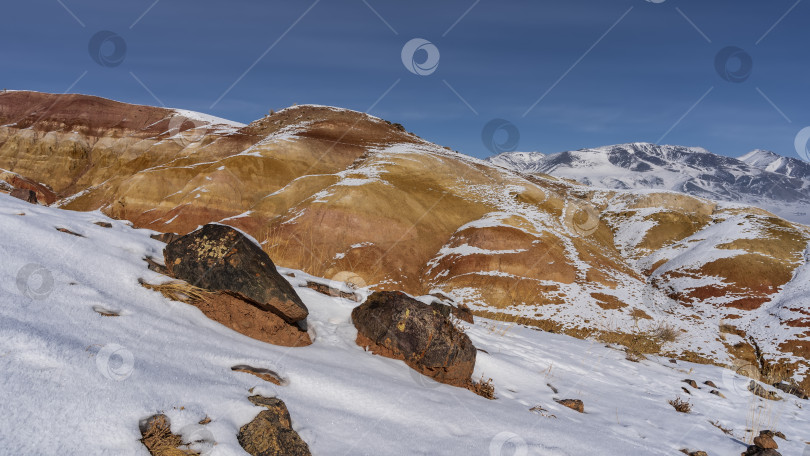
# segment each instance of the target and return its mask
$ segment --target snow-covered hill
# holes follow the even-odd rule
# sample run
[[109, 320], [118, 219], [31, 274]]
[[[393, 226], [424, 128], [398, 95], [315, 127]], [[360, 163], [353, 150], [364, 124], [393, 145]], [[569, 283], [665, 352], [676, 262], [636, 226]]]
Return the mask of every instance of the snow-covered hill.
[[[479, 318], [465, 330], [479, 350], [474, 375], [493, 379], [497, 399], [492, 402], [463, 389], [436, 383], [414, 372], [402, 362], [373, 355], [355, 345], [356, 331], [349, 320], [354, 301], [329, 297], [299, 286], [312, 277], [295, 270], [282, 270], [310, 309], [309, 330], [315, 344], [301, 348], [278, 347], [250, 339], [206, 318], [196, 307], [169, 300], [137, 284], [140, 277], [155, 284], [167, 278], [148, 270], [143, 256], [159, 256], [164, 245], [148, 237], [152, 233], [95, 212], [83, 213], [32, 205], [0, 194], [0, 254], [0, 400], [0, 453], [20, 456], [50, 454], [148, 455], [139, 438], [138, 421], [160, 411], [169, 416], [173, 430], [204, 455], [246, 455], [235, 438], [239, 429], [260, 411], [246, 400], [251, 393], [280, 397], [290, 410], [293, 426], [316, 455], [374, 454], [563, 455], [604, 454], [674, 455], [683, 449], [714, 454], [740, 454], [760, 429], [783, 431], [788, 440], [777, 439], [782, 455], [801, 455], [810, 436], [810, 403], [788, 395], [781, 401], [763, 400], [747, 391], [748, 379], [721, 368], [653, 357], [637, 363], [625, 360], [625, 352], [597, 343]], [[282, 387], [230, 369], [240, 364], [272, 369], [288, 381]], [[580, 414], [553, 401], [568, 398], [583, 399], [586, 414]], [[692, 403], [691, 413], [679, 413], [667, 402], [679, 397]], [[699, 389], [684, 383], [684, 379], [695, 379]]]
[[491, 162], [517, 171], [529, 173], [542, 173], [575, 180], [588, 185], [612, 189], [649, 189], [670, 190], [706, 198], [754, 205], [770, 211], [786, 219], [810, 225], [810, 164], [766, 151], [754, 151], [737, 159], [714, 154], [702, 148], [634, 143], [544, 155], [521, 153], [516, 157], [506, 153], [487, 159]]

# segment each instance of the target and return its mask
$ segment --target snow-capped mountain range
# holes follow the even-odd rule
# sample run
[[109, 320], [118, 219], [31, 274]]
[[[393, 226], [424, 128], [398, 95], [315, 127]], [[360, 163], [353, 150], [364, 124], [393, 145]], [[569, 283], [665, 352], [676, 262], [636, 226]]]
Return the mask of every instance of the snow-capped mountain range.
[[810, 225], [810, 164], [794, 158], [786, 157], [764, 150], [756, 150], [737, 158], [714, 154], [702, 148], [640, 143], [633, 143], [549, 154], [530, 152], [507, 152], [487, 159], [492, 163], [523, 173], [541, 173], [574, 180], [587, 185], [612, 189], [647, 189], [670, 190], [711, 199], [744, 203], [760, 207], [787, 219]]

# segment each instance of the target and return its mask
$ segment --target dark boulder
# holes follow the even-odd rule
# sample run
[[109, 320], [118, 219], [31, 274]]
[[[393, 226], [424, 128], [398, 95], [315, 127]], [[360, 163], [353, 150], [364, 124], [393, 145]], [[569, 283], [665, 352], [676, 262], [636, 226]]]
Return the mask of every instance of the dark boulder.
[[237, 438], [239, 443], [246, 452], [253, 456], [307, 456], [311, 454], [307, 444], [301, 438], [291, 425], [291, 418], [284, 402], [276, 398], [268, 398], [261, 396], [253, 396], [248, 399], [255, 405], [267, 408], [261, 412], [249, 423], [240, 428]]
[[475, 363], [476, 350], [468, 336], [453, 325], [451, 321], [435, 308], [414, 299], [401, 292], [386, 291], [373, 293], [363, 304], [355, 308], [352, 313], [352, 321], [358, 331], [357, 344], [379, 355], [402, 360], [413, 369], [439, 382], [469, 388]]
[[256, 244], [236, 229], [223, 225], [209, 224], [168, 244], [164, 251], [165, 263], [171, 276], [185, 281], [194, 286], [211, 291], [222, 291], [239, 296], [259, 308], [276, 314], [288, 322], [295, 322], [305, 319], [308, 314], [308, 309], [290, 284], [278, 273], [274, 264], [268, 255]]

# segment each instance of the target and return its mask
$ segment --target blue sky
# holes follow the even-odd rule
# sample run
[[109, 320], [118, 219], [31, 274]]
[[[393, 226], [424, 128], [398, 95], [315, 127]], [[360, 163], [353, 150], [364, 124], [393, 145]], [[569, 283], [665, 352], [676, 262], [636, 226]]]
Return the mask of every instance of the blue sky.
[[[795, 157], [794, 138], [801, 129], [810, 125], [810, 57], [808, 53], [810, 2], [791, 0], [752, 1], [620, 0], [499, 1], [489, 0], [408, 1], [358, 0], [282, 1], [135, 0], [129, 1], [35, 0], [5, 4], [0, 36], [0, 86], [11, 89], [86, 93], [128, 102], [192, 109], [247, 123], [293, 103], [327, 104], [365, 111], [401, 124], [424, 138], [482, 158], [491, 154], [481, 139], [484, 126], [493, 119], [505, 119], [519, 132], [518, 150], [551, 152], [635, 141], [701, 146], [720, 154], [736, 156], [759, 147]], [[413, 74], [403, 65], [401, 50], [413, 38], [428, 40], [439, 50], [439, 64], [430, 75]], [[753, 64], [738, 83], [725, 80], [715, 67], [717, 53], [730, 45], [741, 49]], [[104, 57], [112, 57], [116, 42], [109, 40], [91, 57], [90, 41], [99, 31], [110, 31], [127, 45], [118, 66], [104, 65]], [[740, 59], [730, 58], [725, 66], [730, 75], [740, 72]], [[495, 144], [507, 143], [506, 130], [496, 131]], [[417, 64], [425, 58], [425, 50], [415, 55]]]

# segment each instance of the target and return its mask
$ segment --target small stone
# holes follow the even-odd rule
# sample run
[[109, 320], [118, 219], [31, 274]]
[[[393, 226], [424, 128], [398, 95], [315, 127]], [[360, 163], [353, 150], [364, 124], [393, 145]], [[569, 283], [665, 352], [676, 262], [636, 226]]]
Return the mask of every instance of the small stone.
[[240, 428], [237, 438], [238, 442], [247, 453], [253, 456], [275, 456], [279, 455], [298, 456], [307, 456], [311, 454], [307, 445], [292, 427], [291, 418], [286, 406], [280, 399], [257, 396], [253, 396], [248, 399], [254, 404], [268, 409], [261, 412], [249, 423]]
[[682, 381], [685, 383], [686, 383], [696, 389], [700, 389], [699, 388], [697, 384], [696, 381], [695, 381], [691, 379], [686, 379]]
[[753, 441], [756, 446], [760, 448], [767, 449], [777, 449], [778, 446], [771, 436], [767, 434], [762, 434], [756, 437], [755, 437]]
[[708, 380], [703, 383], [708, 386], [713, 388], [717, 388], [716, 384], [712, 381]]

